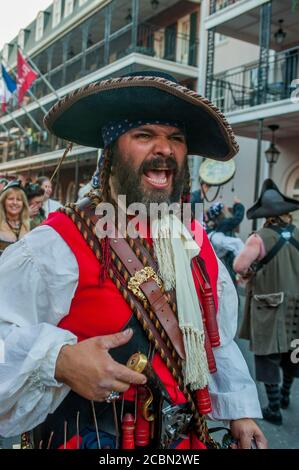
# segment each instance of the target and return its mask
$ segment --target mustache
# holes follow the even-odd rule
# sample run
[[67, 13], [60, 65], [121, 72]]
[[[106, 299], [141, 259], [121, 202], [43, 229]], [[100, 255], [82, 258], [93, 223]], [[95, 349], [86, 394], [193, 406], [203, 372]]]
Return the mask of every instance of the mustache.
[[175, 159], [171, 157], [164, 158], [158, 157], [154, 158], [154, 159], [143, 162], [139, 170], [139, 173], [143, 173], [152, 170], [166, 170], [170, 171], [177, 172], [178, 168], [178, 167], [177, 163]]

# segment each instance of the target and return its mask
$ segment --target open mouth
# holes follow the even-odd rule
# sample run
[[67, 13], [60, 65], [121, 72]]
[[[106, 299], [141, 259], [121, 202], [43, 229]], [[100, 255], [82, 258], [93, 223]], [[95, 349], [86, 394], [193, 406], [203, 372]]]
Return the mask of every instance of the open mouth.
[[157, 189], [164, 189], [168, 188], [171, 184], [173, 176], [173, 171], [168, 169], [151, 169], [153, 170], [148, 170], [143, 173], [144, 178], [147, 183], [153, 187]]

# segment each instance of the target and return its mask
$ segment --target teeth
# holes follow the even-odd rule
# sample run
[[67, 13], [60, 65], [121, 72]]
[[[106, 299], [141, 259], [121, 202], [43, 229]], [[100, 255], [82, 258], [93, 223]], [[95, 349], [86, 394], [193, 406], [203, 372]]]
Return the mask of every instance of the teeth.
[[167, 182], [167, 178], [159, 179], [148, 178], [150, 177], [147, 178], [154, 183], [163, 184], [165, 184]]

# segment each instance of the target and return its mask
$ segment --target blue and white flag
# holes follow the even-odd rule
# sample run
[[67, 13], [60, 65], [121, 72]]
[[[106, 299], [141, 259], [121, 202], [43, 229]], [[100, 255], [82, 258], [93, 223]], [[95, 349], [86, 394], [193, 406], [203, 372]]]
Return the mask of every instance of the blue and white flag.
[[6, 111], [6, 107], [9, 100], [13, 94], [17, 90], [17, 86], [16, 82], [9, 74], [3, 65], [2, 63], [1, 66], [2, 78], [0, 82], [0, 97], [2, 104], [2, 111], [4, 112]]

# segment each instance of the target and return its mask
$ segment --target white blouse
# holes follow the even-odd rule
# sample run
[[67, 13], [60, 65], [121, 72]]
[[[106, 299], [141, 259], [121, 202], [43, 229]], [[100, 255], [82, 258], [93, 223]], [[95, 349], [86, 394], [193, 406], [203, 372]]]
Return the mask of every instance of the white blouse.
[[[56, 360], [61, 347], [66, 344], [74, 344], [78, 340], [72, 333], [56, 326], [63, 317], [67, 315], [78, 284], [78, 267], [76, 259], [69, 247], [55, 230], [48, 226], [40, 226], [28, 234], [23, 239], [6, 249], [0, 260], [0, 341], [4, 347], [4, 358], [0, 359], [0, 435], [7, 437], [15, 435], [33, 428], [46, 419], [47, 415], [56, 409], [69, 391], [69, 387], [56, 381], [54, 377]], [[221, 346], [214, 350], [218, 371], [210, 376], [209, 386], [212, 400], [213, 412], [211, 418], [217, 420], [227, 420], [245, 417], [257, 418], [262, 417], [255, 384], [250, 376], [245, 360], [233, 339], [236, 333], [237, 323], [238, 302], [236, 292], [229, 275], [219, 260], [218, 298], [219, 302], [218, 320], [220, 332]]]
[[244, 247], [244, 243], [240, 238], [228, 236], [221, 232], [212, 231], [208, 236], [213, 247], [218, 257], [221, 258], [226, 255], [228, 251], [232, 252], [234, 256], [238, 256], [241, 251]]

